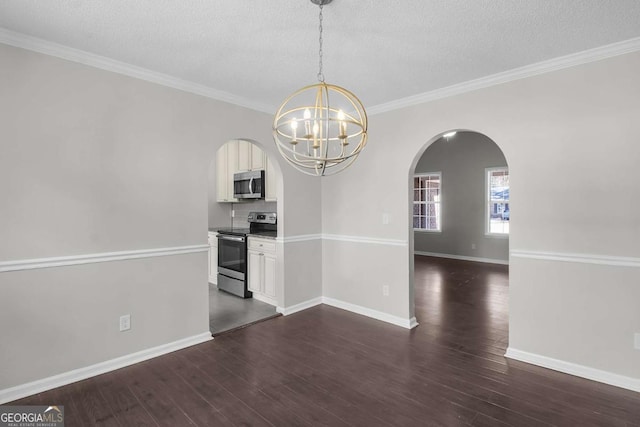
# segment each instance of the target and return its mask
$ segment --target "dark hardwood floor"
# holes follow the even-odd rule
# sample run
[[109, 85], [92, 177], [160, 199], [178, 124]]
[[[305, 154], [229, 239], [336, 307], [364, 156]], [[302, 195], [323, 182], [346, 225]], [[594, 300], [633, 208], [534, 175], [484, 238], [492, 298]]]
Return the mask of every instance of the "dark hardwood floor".
[[129, 367], [24, 399], [14, 404], [64, 404], [67, 426], [158, 426], [379, 426], [455, 426], [462, 425], [485, 426], [640, 426], [640, 394], [503, 358], [508, 336], [508, 267], [416, 256], [416, 313], [421, 326], [410, 331], [328, 306], [318, 306], [290, 316], [276, 318], [220, 336], [212, 341]]

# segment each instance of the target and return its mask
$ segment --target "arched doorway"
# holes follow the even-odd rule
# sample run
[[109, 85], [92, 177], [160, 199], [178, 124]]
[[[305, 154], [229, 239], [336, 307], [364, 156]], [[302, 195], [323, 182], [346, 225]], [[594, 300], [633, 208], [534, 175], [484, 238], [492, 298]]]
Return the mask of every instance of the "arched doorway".
[[[280, 218], [283, 206], [282, 199], [282, 174], [278, 161], [268, 149], [258, 141], [242, 138], [227, 141], [215, 149], [209, 165], [208, 206], [209, 242], [210, 246], [209, 259], [209, 301], [210, 329], [214, 335], [222, 333], [279, 315], [276, 309], [279, 305], [279, 299], [284, 298], [282, 285], [278, 287], [279, 295], [257, 293], [254, 289], [247, 289], [247, 292], [237, 293], [218, 285], [217, 269], [218, 253], [223, 244], [216, 236], [220, 230], [232, 231], [249, 230], [248, 214], [252, 212], [273, 212]], [[234, 174], [248, 171], [263, 172], [264, 197], [256, 199], [239, 199], [234, 196]], [[235, 253], [244, 252], [243, 264], [245, 285], [252, 286], [247, 282], [250, 268], [249, 256], [250, 239], [258, 238], [252, 234], [247, 236], [242, 236], [244, 249], [240, 252], [238, 243], [229, 243], [227, 254], [233, 257]], [[268, 242], [275, 242], [272, 235]]]
[[502, 151], [494, 141], [481, 133], [465, 130], [455, 130], [441, 133], [430, 139], [416, 156], [410, 170], [410, 252], [412, 295], [416, 320], [444, 337], [453, 337], [460, 342], [470, 339], [499, 342], [505, 351], [508, 339], [508, 281], [509, 235], [511, 222], [509, 172], [507, 161]]

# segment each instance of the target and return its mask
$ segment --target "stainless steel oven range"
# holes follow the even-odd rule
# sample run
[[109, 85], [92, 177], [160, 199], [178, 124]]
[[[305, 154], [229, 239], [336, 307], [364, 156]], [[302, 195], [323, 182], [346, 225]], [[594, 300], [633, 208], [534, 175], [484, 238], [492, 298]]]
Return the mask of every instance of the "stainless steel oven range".
[[250, 212], [248, 216], [249, 228], [218, 228], [218, 289], [225, 291], [243, 298], [252, 298], [252, 292], [248, 290], [247, 281], [247, 236], [251, 234], [275, 237], [277, 228], [277, 217], [275, 212]]
[[247, 244], [246, 240], [249, 229], [220, 228], [218, 232], [218, 288], [243, 298], [248, 298], [252, 297], [252, 293], [248, 291], [246, 278], [247, 274]]

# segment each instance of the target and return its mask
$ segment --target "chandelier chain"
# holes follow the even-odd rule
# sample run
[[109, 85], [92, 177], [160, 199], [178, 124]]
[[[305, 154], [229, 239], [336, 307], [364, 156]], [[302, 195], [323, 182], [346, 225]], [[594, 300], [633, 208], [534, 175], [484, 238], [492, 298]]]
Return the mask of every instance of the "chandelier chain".
[[319, 16], [319, 71], [317, 77], [320, 82], [324, 82], [325, 80], [323, 72], [323, 4], [318, 5], [320, 9]]

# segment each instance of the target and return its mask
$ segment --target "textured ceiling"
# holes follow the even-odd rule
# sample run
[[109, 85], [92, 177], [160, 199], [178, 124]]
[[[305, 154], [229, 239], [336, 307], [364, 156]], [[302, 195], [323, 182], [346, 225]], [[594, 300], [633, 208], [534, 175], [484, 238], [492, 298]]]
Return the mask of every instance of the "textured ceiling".
[[[512, 69], [621, 41], [640, 37], [640, 0], [335, 0], [324, 8], [324, 69], [327, 82], [347, 87], [360, 97], [366, 106], [374, 106]], [[318, 7], [306, 0], [0, 0], [0, 27], [172, 76], [230, 94], [254, 104], [274, 109], [293, 90], [316, 81], [318, 62]]]

